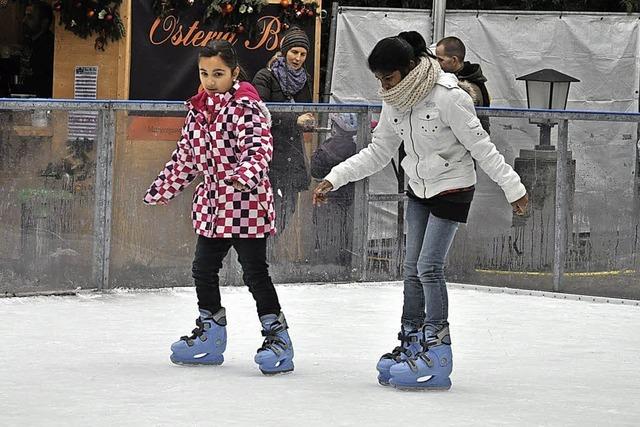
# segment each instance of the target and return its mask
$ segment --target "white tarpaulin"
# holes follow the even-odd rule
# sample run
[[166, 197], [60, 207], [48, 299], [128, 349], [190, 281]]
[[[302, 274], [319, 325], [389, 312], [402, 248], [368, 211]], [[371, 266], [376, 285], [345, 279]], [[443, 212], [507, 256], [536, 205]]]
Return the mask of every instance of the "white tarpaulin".
[[408, 29], [418, 31], [430, 43], [432, 31], [432, 20], [430, 11], [413, 9], [409, 10], [397, 9], [386, 11], [380, 9], [340, 8], [337, 21], [337, 30], [334, 57], [334, 64], [332, 72], [331, 102], [344, 103], [365, 101], [375, 103], [381, 102], [377, 94], [379, 85], [368, 68], [366, 59], [377, 42], [384, 37], [393, 36]]
[[[432, 19], [429, 10], [413, 10], [393, 9], [388, 11], [357, 8], [340, 8], [337, 23], [337, 30], [332, 77], [331, 102], [341, 103], [360, 102], [381, 103], [377, 91], [380, 85], [368, 68], [366, 59], [379, 39], [395, 35], [408, 29], [418, 31], [430, 43], [432, 31]], [[396, 221], [397, 211], [394, 203], [378, 203], [370, 205], [370, 239], [393, 238], [396, 234]], [[396, 177], [391, 164], [370, 179], [370, 193], [396, 193], [398, 189]]]
[[[571, 85], [567, 109], [632, 112], [638, 111], [638, 84], [640, 80], [640, 48], [638, 28], [640, 24], [638, 15], [581, 13], [564, 14], [543, 12], [483, 12], [447, 11], [445, 35], [460, 37], [467, 47], [467, 61], [481, 63], [494, 107], [526, 108], [525, 83], [515, 78], [541, 69], [550, 68], [577, 78], [581, 81]], [[606, 205], [615, 203], [618, 211], [628, 210], [633, 192], [636, 124], [572, 121], [569, 125], [569, 143], [576, 165], [575, 215], [586, 217], [592, 231], [600, 216], [607, 215]], [[402, 31], [417, 30], [431, 43], [431, 16], [429, 11], [397, 10], [390, 12], [357, 8], [342, 8], [338, 21], [331, 93], [333, 102], [379, 102], [376, 92], [378, 85], [366, 64], [367, 55], [379, 39]], [[511, 226], [511, 213], [502, 191], [483, 174], [479, 172], [479, 179], [469, 224], [482, 222], [482, 227], [468, 227], [485, 236], [496, 235]], [[511, 165], [521, 149], [532, 149], [538, 142], [539, 128], [525, 120], [491, 118], [491, 133], [493, 141]], [[393, 175], [386, 174], [384, 179], [372, 179], [371, 192], [395, 192]], [[387, 223], [390, 230], [395, 228], [395, 219], [390, 216]], [[553, 127], [552, 142], [555, 146], [557, 127]], [[614, 219], [615, 221], [628, 222], [628, 218]]]

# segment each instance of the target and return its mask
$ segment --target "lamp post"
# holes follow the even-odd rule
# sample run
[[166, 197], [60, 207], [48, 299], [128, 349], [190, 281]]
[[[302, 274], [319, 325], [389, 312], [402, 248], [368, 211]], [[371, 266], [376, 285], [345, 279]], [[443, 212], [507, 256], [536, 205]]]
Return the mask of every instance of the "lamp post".
[[[580, 80], [552, 69], [544, 69], [516, 78], [516, 80], [524, 80], [526, 84], [527, 102], [528, 109], [547, 109], [562, 110], [566, 109], [570, 82], [579, 82]], [[550, 141], [551, 128], [557, 123], [551, 120], [535, 119], [530, 119], [530, 123], [537, 124], [540, 128], [540, 143], [534, 148], [537, 150], [555, 150]]]
[[[540, 126], [540, 141], [533, 149], [521, 149], [514, 162], [514, 168], [521, 178], [529, 193], [530, 207], [527, 217], [514, 217], [512, 224], [515, 228], [520, 251], [514, 258], [515, 265], [520, 262], [525, 263], [533, 271], [548, 271], [560, 263], [555, 257], [557, 242], [564, 244], [564, 237], [562, 243], [548, 227], [559, 219], [556, 213], [557, 202], [556, 198], [558, 169], [564, 178], [559, 194], [563, 208], [562, 230], [573, 230], [573, 212], [575, 185], [575, 163], [570, 152], [561, 153], [551, 145], [551, 129], [557, 122], [553, 120], [541, 119], [530, 119], [529, 122]], [[526, 81], [527, 103], [529, 109], [558, 110], [566, 109], [568, 95], [570, 84], [580, 80], [552, 69], [544, 69], [515, 79]], [[528, 238], [524, 236], [536, 236], [536, 238]]]

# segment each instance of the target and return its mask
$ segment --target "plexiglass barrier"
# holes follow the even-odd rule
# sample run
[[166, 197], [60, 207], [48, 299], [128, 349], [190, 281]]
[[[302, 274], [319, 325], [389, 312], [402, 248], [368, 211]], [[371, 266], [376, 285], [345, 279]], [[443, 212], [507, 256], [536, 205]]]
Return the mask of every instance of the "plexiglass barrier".
[[[186, 111], [183, 103], [127, 102], [24, 101], [4, 100], [0, 102], [0, 216], [3, 225], [0, 246], [0, 291], [6, 295], [92, 288], [189, 286], [196, 238], [191, 223], [192, 196], [199, 177], [167, 206], [147, 206], [142, 203], [143, 195], [175, 150]], [[501, 189], [477, 166], [478, 181], [468, 223], [461, 226], [451, 249], [447, 269], [448, 281], [626, 297], [640, 297], [640, 281], [637, 274], [638, 209], [637, 154], [637, 114], [541, 111], [509, 109], [479, 109], [479, 114], [491, 117], [491, 139], [509, 164], [513, 165], [530, 193], [530, 209], [525, 217], [514, 217]], [[380, 106], [313, 104], [269, 104], [273, 116], [274, 156], [269, 175], [273, 184], [278, 234], [268, 239], [268, 261], [275, 282], [340, 282], [370, 280], [398, 280], [402, 275], [404, 238], [407, 231], [404, 222], [406, 180], [401, 167], [401, 153], [378, 174], [332, 193], [327, 204], [315, 208], [311, 202], [313, 188], [336, 163], [368, 145]], [[242, 272], [233, 252], [222, 269], [221, 284], [241, 285]], [[540, 121], [553, 125], [549, 144], [539, 144]], [[316, 116], [316, 126], [302, 128], [296, 119], [308, 111]]]

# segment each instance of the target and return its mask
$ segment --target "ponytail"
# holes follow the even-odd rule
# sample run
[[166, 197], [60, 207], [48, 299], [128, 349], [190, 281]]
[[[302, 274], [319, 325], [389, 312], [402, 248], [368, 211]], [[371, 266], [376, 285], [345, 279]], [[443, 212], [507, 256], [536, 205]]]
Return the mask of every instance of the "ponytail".
[[413, 50], [415, 58], [419, 58], [423, 56], [427, 56], [429, 53], [426, 42], [422, 35], [416, 31], [406, 31], [398, 34], [398, 37], [404, 40], [410, 44]]

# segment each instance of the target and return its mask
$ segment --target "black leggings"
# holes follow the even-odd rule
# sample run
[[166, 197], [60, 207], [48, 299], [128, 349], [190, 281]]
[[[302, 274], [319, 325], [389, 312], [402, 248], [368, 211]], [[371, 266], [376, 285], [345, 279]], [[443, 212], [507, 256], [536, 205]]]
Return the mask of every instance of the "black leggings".
[[222, 263], [229, 250], [233, 246], [238, 254], [238, 258], [243, 270], [243, 280], [256, 302], [257, 311], [259, 316], [281, 313], [277, 294], [269, 274], [266, 259], [266, 238], [209, 238], [198, 236], [194, 260], [192, 266], [192, 275], [195, 281], [199, 309], [208, 309], [211, 313], [215, 313], [222, 307], [219, 286], [219, 271], [222, 267]]

